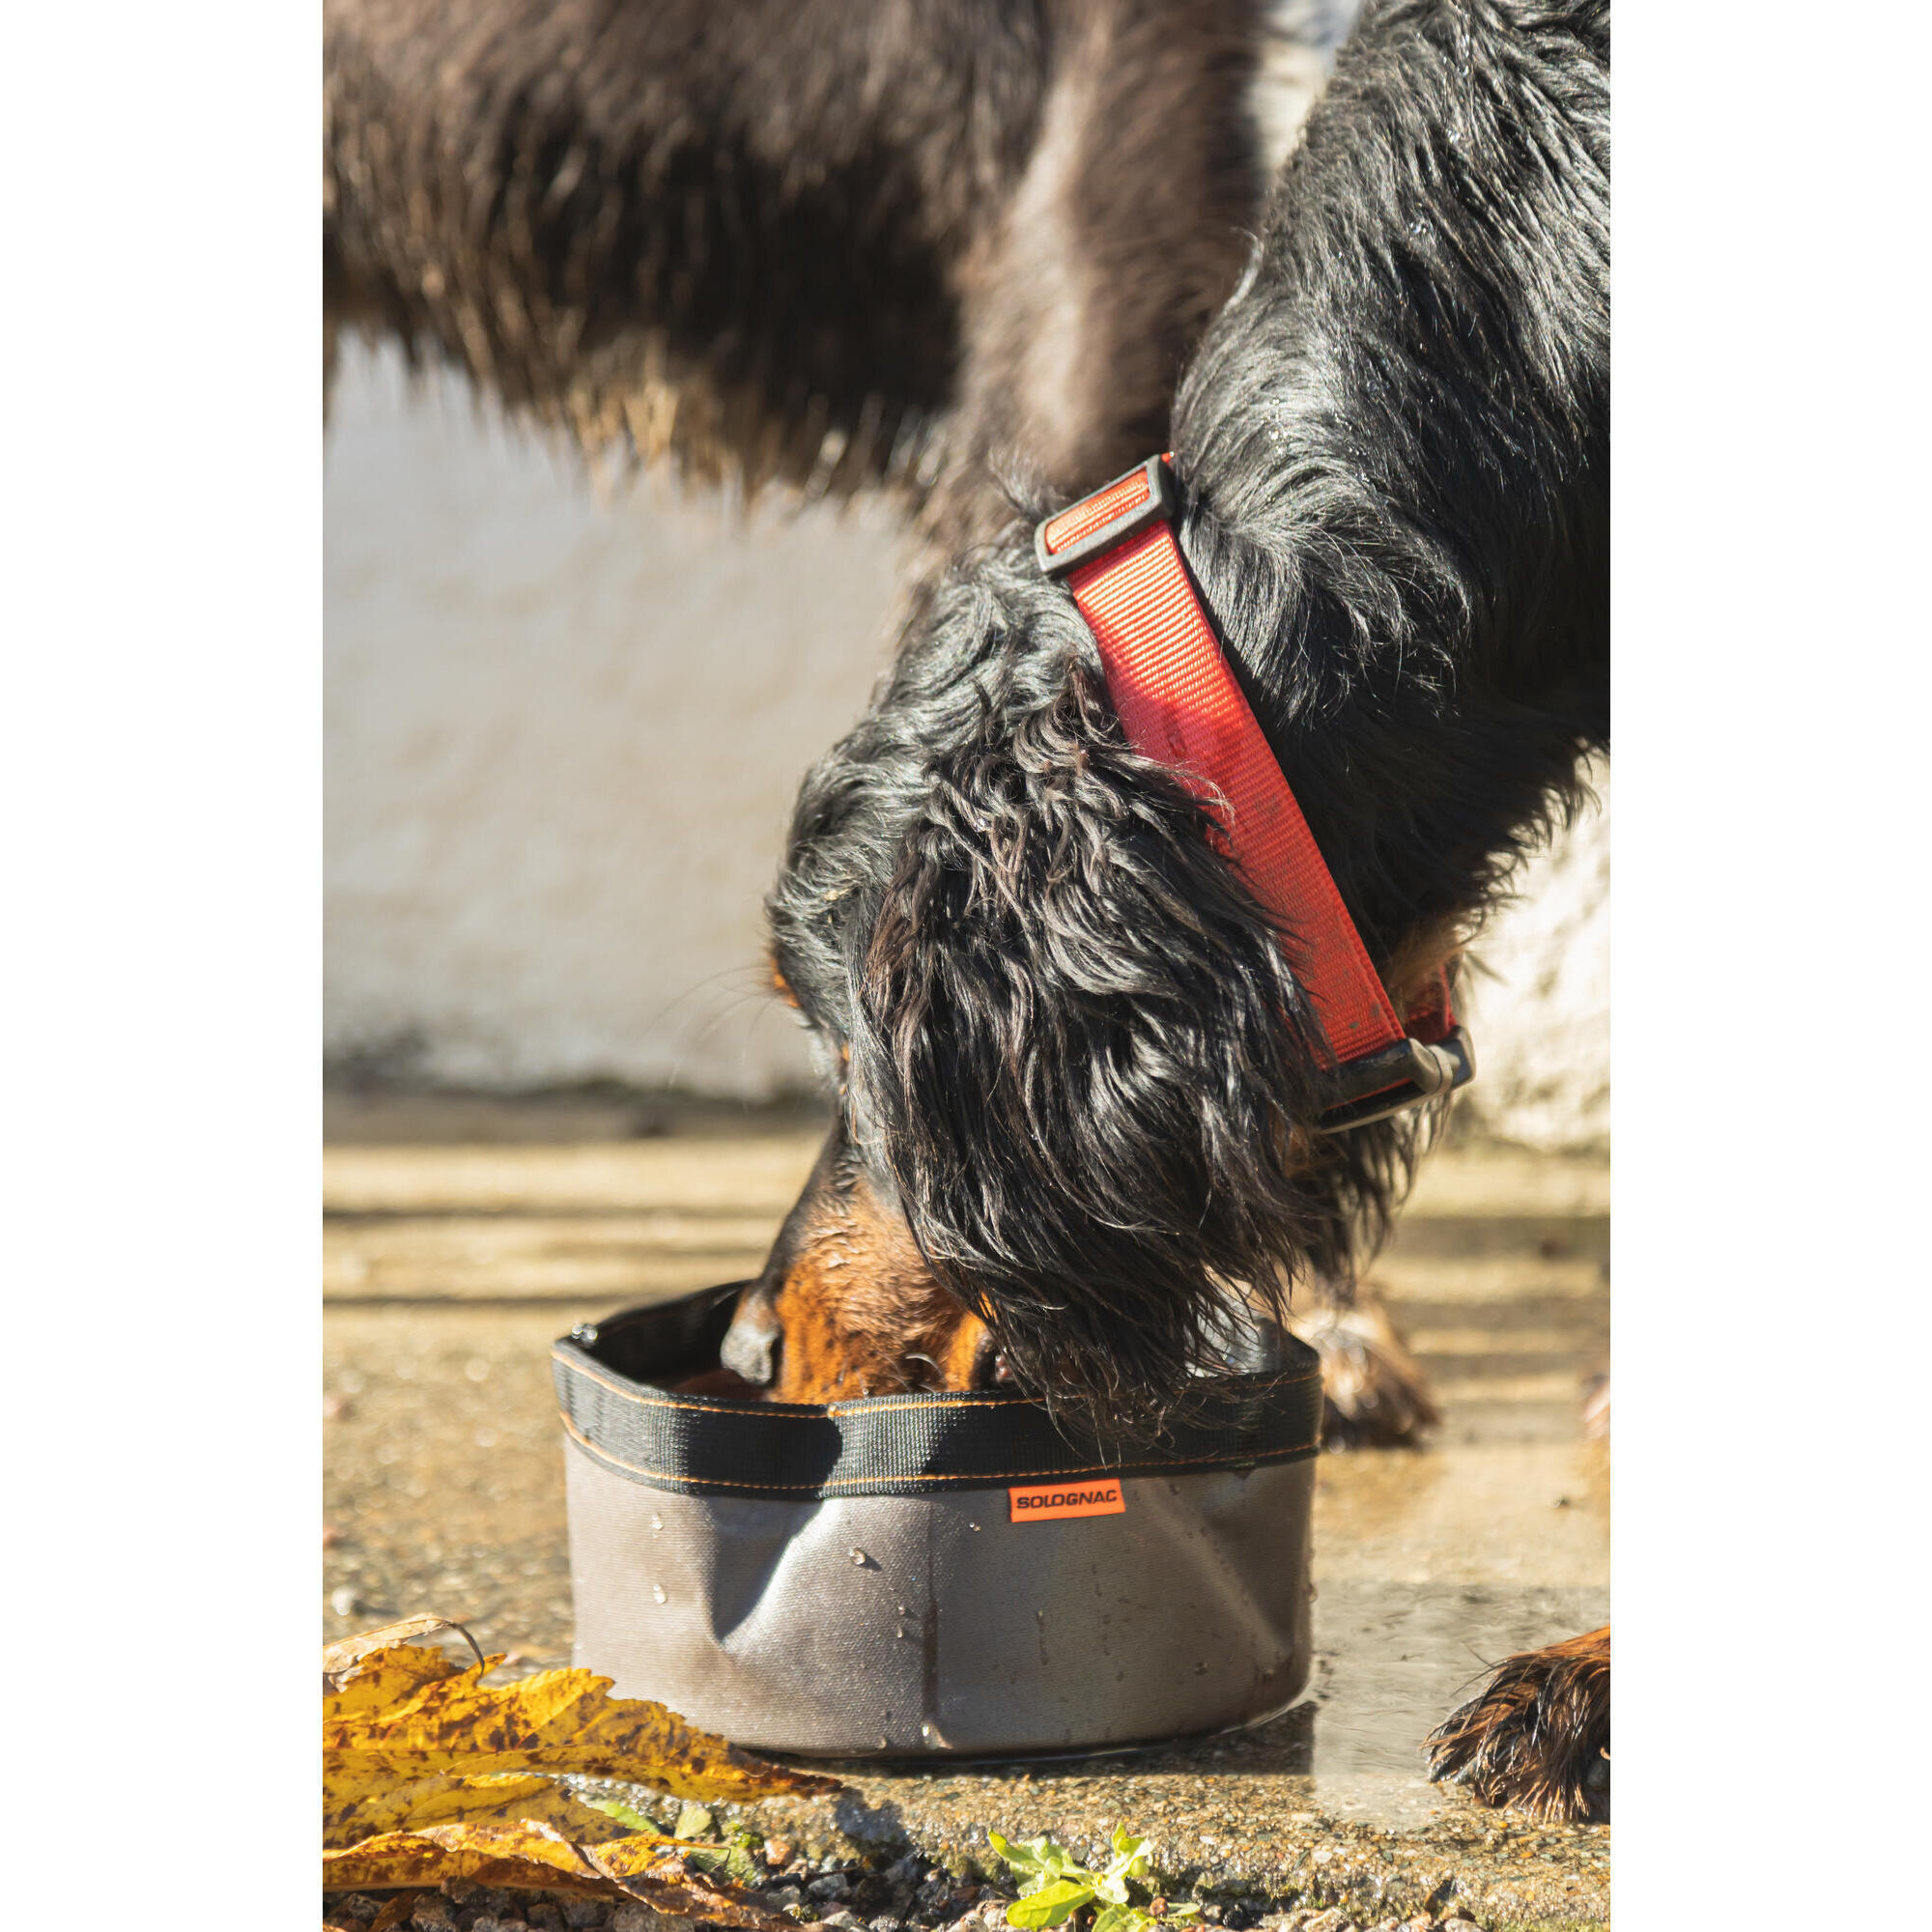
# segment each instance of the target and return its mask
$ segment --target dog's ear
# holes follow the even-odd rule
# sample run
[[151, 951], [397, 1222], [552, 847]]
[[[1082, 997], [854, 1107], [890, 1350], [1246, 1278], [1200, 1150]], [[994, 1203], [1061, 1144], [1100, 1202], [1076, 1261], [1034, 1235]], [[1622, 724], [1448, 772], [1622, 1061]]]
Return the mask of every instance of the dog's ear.
[[916, 1239], [941, 1281], [983, 1318], [1022, 1384], [1082, 1396], [1125, 1424], [1145, 1423], [1180, 1394], [1240, 1300], [1276, 1316], [1296, 1266], [1345, 1267], [1351, 1217], [1385, 1192], [1359, 1163], [1377, 1151], [1310, 1147], [1303, 1127], [1318, 1104], [1313, 1029], [1274, 930], [1212, 841], [1203, 805], [1122, 743], [1095, 668], [1074, 664], [1057, 696], [1025, 715], [992, 717], [927, 765], [928, 796], [907, 832], [854, 968], [847, 1105], [872, 1165], [890, 1174]]

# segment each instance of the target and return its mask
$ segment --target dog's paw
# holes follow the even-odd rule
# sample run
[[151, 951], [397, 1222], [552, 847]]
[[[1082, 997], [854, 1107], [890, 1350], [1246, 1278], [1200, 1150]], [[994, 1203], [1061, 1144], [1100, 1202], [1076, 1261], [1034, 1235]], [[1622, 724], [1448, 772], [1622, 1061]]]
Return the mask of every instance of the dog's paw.
[[1594, 1633], [1506, 1659], [1481, 1692], [1451, 1715], [1427, 1740], [1431, 1779], [1463, 1782], [1481, 1804], [1518, 1808], [1545, 1822], [1606, 1821], [1609, 1817], [1610, 1635], [1607, 1625]]
[[1440, 1420], [1421, 1371], [1378, 1297], [1369, 1289], [1360, 1289], [1349, 1306], [1320, 1305], [1292, 1315], [1292, 1331], [1321, 1357], [1323, 1392], [1322, 1446], [1327, 1449], [1414, 1445], [1423, 1431]]

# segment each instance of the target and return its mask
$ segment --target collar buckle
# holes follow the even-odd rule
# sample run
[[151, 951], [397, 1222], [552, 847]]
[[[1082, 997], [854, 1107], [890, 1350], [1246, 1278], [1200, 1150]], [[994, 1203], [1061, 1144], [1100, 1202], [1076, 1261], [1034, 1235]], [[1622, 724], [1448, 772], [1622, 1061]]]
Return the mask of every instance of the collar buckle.
[[1058, 579], [1114, 549], [1157, 523], [1175, 523], [1179, 511], [1179, 491], [1165, 456], [1155, 456], [1036, 527], [1035, 545], [1037, 566], [1048, 579]]
[[1458, 1024], [1433, 1044], [1407, 1037], [1393, 1046], [1343, 1064], [1330, 1074], [1330, 1089], [1334, 1096], [1319, 1116], [1318, 1124], [1322, 1131], [1339, 1131], [1385, 1119], [1467, 1084], [1476, 1073], [1473, 1045]]

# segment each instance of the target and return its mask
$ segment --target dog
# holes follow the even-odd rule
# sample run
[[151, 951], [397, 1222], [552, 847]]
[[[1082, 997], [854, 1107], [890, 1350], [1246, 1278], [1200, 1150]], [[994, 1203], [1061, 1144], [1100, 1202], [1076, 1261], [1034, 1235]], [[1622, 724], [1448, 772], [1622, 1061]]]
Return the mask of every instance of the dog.
[[[330, 364], [343, 330], [399, 342], [414, 359], [444, 359], [528, 420], [569, 434], [588, 457], [671, 465], [696, 480], [814, 497], [880, 488], [900, 497], [923, 535], [900, 602], [912, 620], [940, 567], [960, 548], [997, 536], [1010, 513], [1001, 475], [1065, 497], [1100, 482], [1161, 434], [1182, 358], [1236, 278], [1264, 196], [1255, 111], [1260, 63], [1337, 26], [1321, 8], [1284, 40], [1260, 0], [810, 0], [781, 7], [755, 0], [624, 0], [600, 6], [507, 0], [328, 0], [325, 12], [325, 327]], [[1319, 1286], [1295, 1321], [1324, 1358], [1326, 1443], [1406, 1443], [1436, 1418], [1422, 1378], [1374, 1296]]]
[[826, 497], [879, 486], [900, 493], [939, 554], [996, 534], [1009, 513], [993, 469], [1020, 467], [1048, 490], [1078, 494], [1122, 467], [1161, 430], [1182, 358], [1236, 279], [1265, 186], [1251, 93], [1264, 36], [1260, 0], [326, 0], [325, 355], [347, 327], [452, 362], [530, 420], [567, 433], [591, 454], [671, 464], [694, 479]]
[[[1223, 847], [1213, 801], [1125, 738], [1088, 623], [1023, 533], [1066, 499], [1037, 491], [1005, 539], [975, 549], [935, 587], [870, 710], [805, 780], [769, 912], [774, 976], [809, 1029], [838, 1107], [818, 1165], [725, 1338], [726, 1368], [786, 1402], [1012, 1382], [1124, 1434], [1158, 1430], [1238, 1321], [1284, 1320], [1296, 1282], [1349, 1279], [1379, 1238], [1442, 1115], [1439, 1102], [1337, 1133], [1321, 1128], [1333, 1057], [1284, 934]], [[1184, 565], [1397, 1014], [1412, 1011], [1446, 976], [1520, 856], [1577, 798], [1580, 758], [1608, 742], [1608, 0], [1373, 0], [1278, 182], [1239, 287], [1211, 324], [1180, 384], [1166, 437]], [[1518, 1660], [1435, 1735], [1435, 1771], [1549, 1817], [1604, 1816], [1607, 1804], [1608, 1631]]]

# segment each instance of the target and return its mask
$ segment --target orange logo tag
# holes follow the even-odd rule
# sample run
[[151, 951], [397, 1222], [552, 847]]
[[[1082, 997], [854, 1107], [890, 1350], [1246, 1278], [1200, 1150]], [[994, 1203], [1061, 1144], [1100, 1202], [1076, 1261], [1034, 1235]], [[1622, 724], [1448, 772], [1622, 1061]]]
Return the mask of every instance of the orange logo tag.
[[1009, 1520], [1016, 1522], [1123, 1514], [1125, 1506], [1119, 1478], [1009, 1488]]

